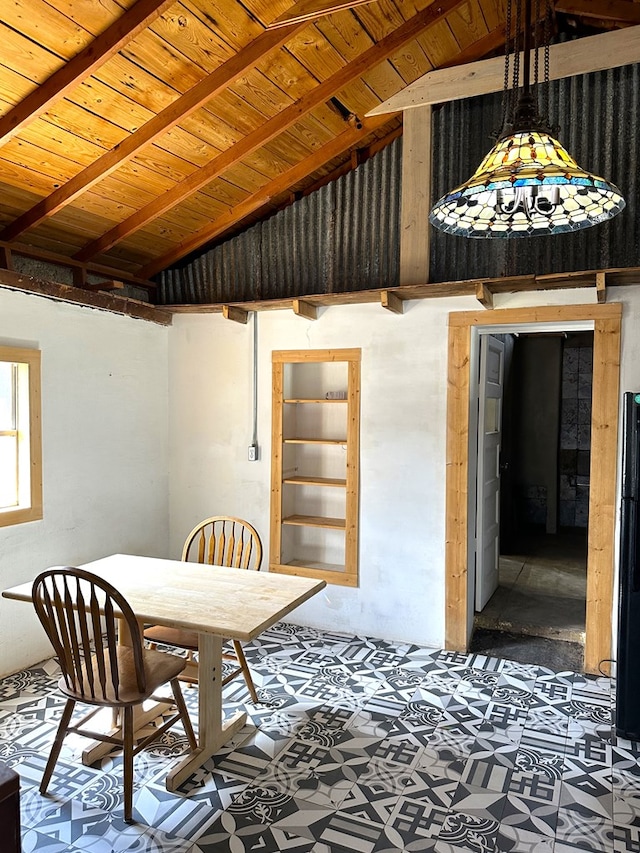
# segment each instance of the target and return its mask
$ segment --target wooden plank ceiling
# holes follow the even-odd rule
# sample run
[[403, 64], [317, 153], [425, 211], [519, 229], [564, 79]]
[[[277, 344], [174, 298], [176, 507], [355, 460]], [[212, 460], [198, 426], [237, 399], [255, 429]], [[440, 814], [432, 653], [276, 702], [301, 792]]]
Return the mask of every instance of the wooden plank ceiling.
[[[3, 4], [0, 39], [0, 267], [11, 268], [13, 254], [71, 260], [77, 285], [84, 285], [86, 274], [98, 270], [117, 279], [145, 280], [211, 241], [224, 238], [375, 151], [402, 130], [400, 116], [366, 116], [367, 112], [433, 68], [471, 61], [499, 53], [504, 43], [505, 0], [297, 0], [76, 0], [12, 0]], [[556, 0], [556, 20], [589, 32], [640, 23], [640, 4], [630, 0]]]

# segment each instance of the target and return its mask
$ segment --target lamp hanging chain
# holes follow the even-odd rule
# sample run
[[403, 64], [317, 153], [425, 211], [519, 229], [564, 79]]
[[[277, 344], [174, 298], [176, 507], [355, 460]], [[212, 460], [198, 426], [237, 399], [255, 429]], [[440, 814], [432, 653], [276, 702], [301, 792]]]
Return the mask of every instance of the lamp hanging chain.
[[545, 108], [545, 114], [550, 125], [550, 49], [552, 16], [552, 12], [550, 0], [545, 0], [546, 11], [544, 26], [544, 86]]
[[513, 71], [512, 86], [510, 92], [510, 101], [509, 108], [510, 122], [513, 122], [518, 95], [520, 79], [520, 45], [521, 23], [521, 4], [520, 0], [508, 0], [510, 8], [514, 1], [516, 5], [513, 39]]
[[526, 22], [526, 26], [532, 26], [534, 33], [534, 43], [533, 47], [534, 53], [534, 77], [533, 82], [536, 87], [536, 103], [537, 101], [537, 85], [539, 81], [539, 58], [540, 36], [538, 24], [540, 17], [540, 0], [535, 0], [534, 9], [534, 22]]
[[505, 130], [510, 110], [510, 106], [511, 94], [509, 90], [509, 82], [510, 62], [511, 54], [513, 50], [512, 29], [512, 6], [510, 0], [507, 4], [505, 30], [505, 52], [504, 75], [501, 107], [502, 111], [501, 122], [501, 126], [495, 135], [498, 135]]

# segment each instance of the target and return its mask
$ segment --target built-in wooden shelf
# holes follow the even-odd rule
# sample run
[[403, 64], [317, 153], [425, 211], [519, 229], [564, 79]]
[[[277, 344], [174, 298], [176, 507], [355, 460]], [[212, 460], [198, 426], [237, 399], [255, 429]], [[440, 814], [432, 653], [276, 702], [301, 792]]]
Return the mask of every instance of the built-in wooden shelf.
[[321, 579], [331, 583], [338, 583], [343, 586], [354, 587], [358, 585], [357, 576], [347, 572], [346, 565], [315, 561], [292, 560], [288, 563], [270, 564], [270, 571], [290, 575]]
[[[358, 587], [359, 443], [360, 383], [361, 349], [327, 349], [318, 350], [276, 351], [272, 354], [273, 372], [270, 571], [322, 579], [332, 584]], [[337, 399], [333, 394], [346, 394]]]
[[315, 561], [309, 561], [307, 562], [299, 560], [293, 560], [285, 565], [298, 568], [303, 567], [323, 571], [332, 571], [345, 572], [345, 567], [344, 565]]
[[320, 477], [300, 476], [296, 475], [282, 478], [284, 483], [297, 485], [331, 487], [346, 487], [346, 478], [332, 478]]
[[345, 404], [349, 401], [345, 398], [339, 398], [337, 399], [333, 398], [291, 398], [282, 401], [287, 404], [303, 404], [307, 403], [318, 404], [333, 404], [338, 403]]
[[282, 519], [282, 524], [312, 527], [327, 528], [341, 530], [345, 530], [346, 523], [344, 518], [334, 518], [317, 516], [301, 515], [292, 515]]
[[284, 444], [305, 444], [328, 445], [334, 445], [343, 446], [347, 444], [347, 439], [313, 438], [286, 438], [282, 440]]

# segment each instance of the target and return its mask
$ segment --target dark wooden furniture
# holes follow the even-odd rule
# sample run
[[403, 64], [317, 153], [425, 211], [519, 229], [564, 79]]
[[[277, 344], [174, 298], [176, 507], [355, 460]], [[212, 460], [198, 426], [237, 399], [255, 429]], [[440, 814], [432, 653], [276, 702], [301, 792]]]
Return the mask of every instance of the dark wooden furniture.
[[20, 818], [19, 795], [20, 784], [19, 775], [0, 760], [0, 846], [4, 853], [21, 853]]
[[[144, 648], [140, 625], [130, 605], [114, 586], [88, 571], [68, 567], [48, 570], [39, 575], [33, 583], [32, 598], [38, 616], [53, 646], [62, 671], [58, 686], [67, 699], [40, 786], [40, 793], [46, 793], [64, 738], [69, 731], [94, 739], [123, 745], [124, 819], [130, 823], [132, 819], [133, 756], [159, 737], [177, 721], [181, 720], [192, 749], [196, 750], [197, 745], [178, 679], [186, 663], [179, 657]], [[134, 745], [134, 708], [150, 698], [177, 707], [177, 712]], [[86, 730], [84, 723], [105, 707], [116, 710], [122, 719], [122, 735]], [[97, 706], [75, 725], [69, 725], [76, 702]], [[171, 684], [173, 699], [156, 695], [154, 691], [167, 682]], [[120, 633], [126, 632], [126, 646], [118, 636], [118, 622]]]
[[[182, 560], [220, 566], [260, 570], [262, 558], [262, 546], [260, 538], [254, 527], [242, 519], [226, 516], [213, 516], [199, 523], [188, 536], [183, 547]], [[146, 629], [143, 636], [154, 645], [160, 643], [188, 650], [187, 668], [181, 675], [181, 680], [196, 683], [198, 679], [198, 670], [192, 654], [198, 650], [198, 634], [193, 631], [156, 625]], [[223, 659], [239, 664], [221, 680], [223, 686], [242, 673], [253, 701], [258, 702], [257, 694], [241, 643], [235, 639], [231, 641], [235, 652], [223, 651]]]

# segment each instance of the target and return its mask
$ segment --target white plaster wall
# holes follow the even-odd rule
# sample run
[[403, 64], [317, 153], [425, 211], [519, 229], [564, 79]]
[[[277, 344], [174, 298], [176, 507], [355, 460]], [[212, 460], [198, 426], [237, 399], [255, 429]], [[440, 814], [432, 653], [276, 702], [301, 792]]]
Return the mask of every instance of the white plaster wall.
[[[402, 317], [385, 311], [377, 304], [338, 306], [321, 310], [317, 321], [305, 320], [288, 311], [263, 312], [258, 317], [260, 462], [248, 463], [246, 453], [251, 437], [251, 363], [252, 327], [229, 322], [217, 314], [176, 316], [170, 335], [171, 556], [179, 557], [183, 540], [192, 526], [207, 515], [226, 513], [245, 517], [259, 529], [268, 553], [270, 482], [271, 350], [338, 347], [362, 347], [360, 551], [360, 588], [331, 586], [292, 614], [291, 622], [441, 647], [444, 641], [445, 449], [446, 430], [447, 322], [448, 312], [480, 309], [474, 298], [409, 301]], [[625, 302], [623, 328], [623, 382], [640, 388], [640, 337], [634, 337], [640, 311], [640, 289], [619, 288], [614, 295]], [[580, 289], [497, 296], [496, 307], [514, 307], [595, 302], [595, 292]]]
[[620, 391], [640, 391], [640, 286], [634, 287], [615, 288], [614, 294], [616, 301], [622, 302], [623, 312], [621, 352]]
[[186, 534], [204, 516], [222, 513], [243, 516], [258, 528], [268, 554], [269, 532], [271, 409], [271, 351], [279, 349], [362, 347], [360, 546], [360, 587], [353, 589], [333, 585], [298, 609], [289, 619], [302, 624], [436, 646], [441, 645], [444, 634], [444, 532], [445, 434], [448, 312], [478, 307], [472, 299], [443, 299], [408, 302], [402, 317], [386, 311], [378, 304], [322, 308], [317, 321], [309, 321], [286, 310], [258, 314], [258, 388], [260, 461], [249, 464], [246, 450], [251, 438], [252, 319], [246, 327], [226, 320], [219, 314], [176, 315], [170, 337], [171, 553], [178, 557]]
[[[0, 529], [0, 583], [3, 589], [33, 579], [40, 570], [55, 564], [76, 565], [117, 551], [164, 556], [168, 550], [168, 329], [151, 323], [7, 290], [0, 289], [0, 343], [34, 347], [42, 350], [42, 395], [44, 519]], [[0, 675], [16, 671], [49, 655], [49, 647], [30, 605], [0, 599]]]

